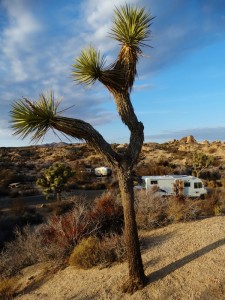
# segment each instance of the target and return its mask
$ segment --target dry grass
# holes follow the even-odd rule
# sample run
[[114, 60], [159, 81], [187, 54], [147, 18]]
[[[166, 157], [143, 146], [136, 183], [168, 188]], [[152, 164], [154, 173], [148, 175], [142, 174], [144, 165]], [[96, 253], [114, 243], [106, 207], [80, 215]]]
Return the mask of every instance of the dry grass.
[[68, 256], [76, 245], [83, 239], [93, 235], [98, 235], [99, 237], [108, 236], [116, 232], [122, 232], [123, 216], [120, 205], [114, 201], [113, 197], [109, 194], [104, 194], [94, 202], [85, 205], [84, 199], [76, 199], [70, 211], [60, 215], [55, 213], [49, 217], [45, 223], [35, 227], [31, 226], [25, 226], [22, 230], [16, 229], [14, 241], [6, 243], [4, 249], [0, 255], [0, 274], [5, 277], [15, 275], [23, 268], [39, 262], [54, 260], [58, 264]]
[[0, 299], [3, 300], [9, 300], [13, 299], [13, 296], [15, 292], [18, 280], [16, 277], [10, 277], [12, 278], [8, 278], [0, 279]]
[[125, 240], [123, 235], [121, 236], [117, 234], [110, 234], [103, 237], [101, 240], [95, 236], [91, 236], [86, 239], [81, 240], [80, 244], [76, 246], [70, 256], [69, 260], [69, 264], [78, 268], [84, 269], [88, 269], [98, 265], [108, 266], [115, 262], [121, 262], [125, 260], [126, 256]]
[[[7, 244], [0, 258], [0, 273], [4, 280], [21, 272], [23, 268], [38, 263], [54, 260], [56, 266], [66, 262], [73, 248], [73, 253], [70, 258], [70, 264], [78, 266], [86, 269], [97, 265], [111, 267], [102, 275], [104, 280], [85, 277], [95, 291], [96, 286], [103, 286], [99, 295], [99, 290], [92, 294], [87, 286], [89, 299], [106, 299], [102, 296], [109, 290], [108, 299], [126, 299], [126, 297], [115, 291], [114, 286], [123, 281], [126, 274], [122, 266], [126, 254], [124, 238], [116, 233], [122, 232], [121, 207], [112, 194], [104, 194], [86, 207], [83, 200], [77, 200], [74, 208], [61, 215], [54, 214], [46, 223], [37, 227], [25, 227], [23, 231], [16, 231], [16, 240]], [[184, 294], [178, 288], [180, 297], [170, 298], [164, 284], [170, 286], [169, 282], [164, 280], [170, 274], [176, 271], [178, 266], [183, 267], [186, 263], [196, 259], [215, 249], [224, 245], [224, 216], [219, 217], [214, 225], [213, 218], [201, 221], [202, 228], [198, 220], [206, 217], [224, 214], [225, 202], [225, 196], [221, 191], [211, 195], [205, 200], [179, 199], [175, 197], [161, 198], [156, 194], [137, 191], [135, 204], [139, 229], [143, 229], [142, 234], [142, 248], [146, 271], [149, 276], [151, 287], [157, 286], [153, 293], [154, 298], [145, 299], [204, 299], [202, 298], [184, 298]], [[66, 298], [57, 298], [53, 291], [48, 290], [47, 295], [52, 299], [68, 299]], [[213, 289], [215, 294], [224, 290], [217, 284]], [[205, 262], [201, 262], [205, 271], [209, 276], [208, 265], [205, 270]], [[187, 270], [181, 275], [181, 281], [188, 274]], [[187, 290], [182, 282], [182, 289], [187, 292], [191, 289], [189, 285]], [[187, 223], [176, 224], [165, 227], [166, 225], [183, 221]], [[26, 299], [39, 299], [34, 295]], [[158, 285], [165, 293], [158, 292]], [[119, 274], [111, 274], [111, 268]], [[86, 299], [84, 295], [79, 297], [75, 299]], [[196, 220], [192, 228], [190, 221]], [[77, 274], [84, 279], [80, 270]], [[58, 285], [63, 287], [63, 283], [59, 281]], [[176, 285], [170, 291], [177, 290]], [[224, 277], [218, 281], [222, 284]], [[112, 262], [120, 262], [115, 266]], [[112, 278], [110, 282], [108, 271]], [[78, 291], [83, 287], [78, 285]], [[188, 270], [193, 276], [192, 269]], [[216, 258], [218, 262], [222, 256]], [[170, 277], [170, 282], [175, 282]], [[153, 228], [159, 228], [156, 232]], [[90, 236], [98, 236], [98, 239]], [[158, 279], [163, 279], [164, 285], [162, 282]], [[94, 244], [89, 242], [95, 240]], [[194, 291], [196, 297], [198, 292]], [[147, 291], [147, 295], [152, 294]], [[69, 272], [73, 273], [72, 268]], [[203, 224], [212, 224], [206, 226]], [[202, 274], [197, 272], [198, 276]], [[71, 284], [67, 281], [67, 285]]]
[[210, 195], [204, 200], [196, 199], [194, 200], [189, 198], [181, 197], [181, 198], [173, 196], [169, 197], [162, 197], [153, 192], [137, 191], [136, 194], [136, 216], [138, 225], [140, 229], [150, 229], [164, 226], [172, 223], [181, 222], [185, 222], [195, 220], [206, 217], [210, 217], [225, 214], [225, 193], [220, 191], [215, 192]]
[[[84, 300], [88, 299], [99, 300], [168, 300], [223, 300], [225, 292], [225, 272], [224, 267], [225, 237], [225, 216], [220, 216], [196, 221], [192, 222], [172, 224], [168, 226], [154, 230], [142, 232], [145, 247], [142, 252], [145, 271], [149, 281], [148, 285], [142, 290], [136, 292], [132, 295], [123, 294], [120, 289], [127, 275], [127, 263], [114, 264], [109, 268], [101, 268], [97, 267], [87, 270], [80, 270], [70, 266], [58, 272], [51, 278], [45, 280], [33, 289], [28, 290], [15, 298], [17, 300], [45, 300], [52, 299], [56, 300], [69, 299]], [[30, 276], [35, 273], [33, 266], [30, 270]], [[29, 273], [29, 267], [25, 271]]]

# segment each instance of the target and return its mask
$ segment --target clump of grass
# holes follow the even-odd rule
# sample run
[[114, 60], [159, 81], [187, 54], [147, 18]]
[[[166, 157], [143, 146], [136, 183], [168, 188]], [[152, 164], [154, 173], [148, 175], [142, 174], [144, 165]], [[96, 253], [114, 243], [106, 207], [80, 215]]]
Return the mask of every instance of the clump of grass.
[[12, 277], [10, 278], [4, 278], [0, 279], [0, 299], [3, 300], [9, 300], [13, 299], [13, 296], [15, 292], [15, 287], [17, 283], [17, 281], [16, 277]]
[[84, 269], [88, 269], [93, 267], [99, 264], [101, 260], [101, 250], [99, 238], [91, 236], [87, 238], [82, 240], [74, 249], [74, 250], [70, 256], [69, 260], [69, 264], [78, 268]]
[[124, 236], [121, 236], [117, 234], [111, 234], [109, 235], [102, 238], [104, 239], [100, 239], [94, 236], [91, 236], [82, 240], [74, 249], [70, 256], [69, 260], [69, 264], [78, 268], [84, 269], [88, 269], [98, 265], [109, 265], [114, 262], [119, 261], [123, 261], [126, 257], [126, 252]]

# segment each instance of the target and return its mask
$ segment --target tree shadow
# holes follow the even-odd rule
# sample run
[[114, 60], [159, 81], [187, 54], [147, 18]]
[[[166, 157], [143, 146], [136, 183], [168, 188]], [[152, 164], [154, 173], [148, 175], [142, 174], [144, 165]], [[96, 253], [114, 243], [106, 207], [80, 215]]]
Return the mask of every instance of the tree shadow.
[[213, 250], [225, 244], [225, 238], [223, 239], [221, 239], [211, 244], [206, 246], [199, 250], [195, 251], [195, 252], [180, 259], [154, 272], [147, 276], [148, 278], [148, 283], [151, 283], [156, 281], [165, 277], [171, 273], [187, 264], [196, 259]]
[[167, 233], [156, 236], [149, 236], [141, 237], [141, 247], [142, 253], [148, 252], [149, 250], [149, 249], [153, 248], [162, 244], [172, 237], [175, 233], [176, 232], [171, 232], [173, 233]]
[[61, 270], [65, 267], [62, 262], [62, 264], [54, 266], [52, 264], [50, 267], [46, 268], [42, 275], [35, 275], [29, 277], [27, 281], [27, 285], [15, 293], [14, 296], [22, 295], [27, 294], [32, 292], [40, 287], [53, 277], [57, 272]]

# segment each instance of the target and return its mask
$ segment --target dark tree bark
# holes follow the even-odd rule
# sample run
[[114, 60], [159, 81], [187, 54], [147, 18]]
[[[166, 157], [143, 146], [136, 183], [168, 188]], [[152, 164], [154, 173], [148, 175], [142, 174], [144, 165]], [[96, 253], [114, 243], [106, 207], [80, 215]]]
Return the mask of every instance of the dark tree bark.
[[131, 172], [119, 169], [117, 171], [119, 185], [124, 213], [125, 234], [127, 254], [129, 273], [129, 277], [128, 281], [124, 283], [123, 290], [126, 292], [133, 292], [139, 289], [143, 288], [147, 281], [144, 272], [140, 248], [137, 226], [135, 215], [134, 202], [133, 177]]

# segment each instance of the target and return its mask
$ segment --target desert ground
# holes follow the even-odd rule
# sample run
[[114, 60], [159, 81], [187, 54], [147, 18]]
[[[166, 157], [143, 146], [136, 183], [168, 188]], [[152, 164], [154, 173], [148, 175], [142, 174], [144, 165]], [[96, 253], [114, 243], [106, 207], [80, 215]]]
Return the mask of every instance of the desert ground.
[[133, 295], [121, 293], [121, 286], [127, 275], [127, 267], [126, 263], [116, 264], [107, 268], [101, 268], [97, 267], [89, 270], [80, 270], [70, 266], [58, 269], [52, 264], [40, 264], [28, 267], [21, 272], [18, 290], [19, 293], [15, 299], [20, 300], [45, 300], [49, 299], [62, 300], [89, 300], [93, 299], [104, 300], [113, 300], [128, 299], [143, 300], [147, 299], [158, 300], [208, 300], [225, 299], [225, 219], [224, 215], [200, 220], [194, 222], [173, 224], [166, 227], [140, 233], [143, 244], [142, 255], [146, 274], [149, 282], [145, 288], [136, 292]]

